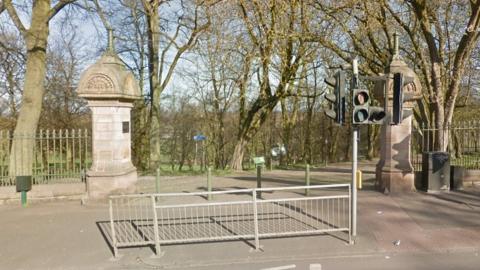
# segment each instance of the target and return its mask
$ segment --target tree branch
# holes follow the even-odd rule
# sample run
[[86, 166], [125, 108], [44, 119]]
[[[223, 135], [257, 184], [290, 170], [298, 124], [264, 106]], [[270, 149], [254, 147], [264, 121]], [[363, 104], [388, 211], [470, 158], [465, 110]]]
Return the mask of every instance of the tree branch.
[[98, 2], [98, 0], [95, 0], [93, 1], [96, 7], [97, 11], [98, 14], [103, 24], [106, 29], [113, 29], [112, 27], [106, 18], [102, 8], [101, 7]]
[[5, 0], [4, 4], [3, 2], [4, 9], [6, 9], [8, 13], [14, 24], [21, 34], [25, 36], [27, 30], [21, 21], [14, 6], [13, 5], [11, 0]]
[[48, 18], [49, 21], [63, 8], [67, 5], [72, 3], [78, 0], [61, 0], [49, 11]]
[[166, 76], [164, 80], [161, 84], [161, 89], [165, 89], [172, 76], [174, 69], [176, 66], [180, 58], [184, 52], [192, 47], [195, 43], [199, 34], [200, 34], [206, 30], [210, 27], [211, 22], [209, 17], [207, 17], [207, 22], [204, 24], [199, 26], [198, 23], [199, 18], [198, 17], [198, 9], [196, 9], [195, 12], [195, 20], [194, 18], [195, 24], [191, 34], [188, 40], [184, 45], [179, 48], [167, 72]]
[[3, 2], [4, 1], [0, 2], [0, 14], [5, 10], [5, 6], [4, 6]]

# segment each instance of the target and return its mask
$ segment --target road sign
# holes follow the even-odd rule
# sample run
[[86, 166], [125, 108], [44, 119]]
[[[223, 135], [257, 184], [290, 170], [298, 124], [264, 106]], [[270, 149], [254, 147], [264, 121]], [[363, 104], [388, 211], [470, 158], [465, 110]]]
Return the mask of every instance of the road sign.
[[201, 141], [206, 140], [206, 136], [202, 135], [203, 134], [199, 134], [194, 136], [193, 135], [193, 140], [196, 141]]

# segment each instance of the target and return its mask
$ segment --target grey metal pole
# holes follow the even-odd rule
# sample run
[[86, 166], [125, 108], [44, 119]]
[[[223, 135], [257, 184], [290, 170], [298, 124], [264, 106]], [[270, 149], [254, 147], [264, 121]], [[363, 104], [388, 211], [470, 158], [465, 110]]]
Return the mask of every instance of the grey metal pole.
[[194, 163], [194, 167], [198, 166], [197, 165], [197, 159], [198, 147], [198, 143], [195, 139], [195, 154]]
[[201, 166], [201, 172], [203, 172], [204, 168], [204, 141], [202, 139], [202, 151]]
[[160, 168], [157, 168], [156, 172], [155, 185], [155, 193], [160, 193]]
[[[351, 225], [352, 231], [352, 235], [355, 241], [357, 222], [357, 190], [356, 179], [357, 163], [358, 133], [359, 131], [357, 126], [353, 126], [352, 139], [352, 181], [351, 185], [352, 189], [351, 211], [352, 217], [351, 216], [352, 227]], [[353, 79], [352, 88], [356, 88], [358, 84], [358, 60], [359, 59], [355, 58], [352, 65], [353, 69]]]
[[328, 150], [327, 146], [328, 148], [327, 144], [328, 146], [328, 139], [325, 139], [324, 150], [324, 167], [327, 167], [328, 163], [327, 165], [328, 161], [328, 153], [327, 148]]
[[154, 235], [155, 239], [154, 241], [155, 247], [156, 257], [158, 257], [162, 256], [162, 254], [160, 246], [160, 240], [159, 233], [158, 220], [157, 211], [155, 201], [155, 196], [152, 195], [151, 198], [152, 207], [153, 211], [153, 215], [154, 221], [153, 219], [154, 227]]
[[204, 140], [202, 140], [202, 164], [203, 168], [206, 168], [206, 164], [205, 153], [205, 149]]
[[[261, 188], [261, 176], [262, 166], [260, 165], [256, 165], [257, 173], [257, 188]], [[256, 193], [259, 199], [261, 196], [261, 191], [257, 191], [257, 193]]]
[[207, 170], [207, 191], [209, 192], [207, 196], [207, 199], [210, 200], [212, 199], [212, 194], [211, 196], [212, 188], [212, 182], [211, 167], [209, 166]]
[[[305, 173], [305, 184], [306, 186], [310, 186], [310, 168], [309, 164], [306, 164]], [[305, 196], [309, 196], [310, 190], [311, 189], [307, 188], [305, 190]]]
[[357, 127], [353, 127], [352, 148], [352, 155], [353, 159], [352, 166], [352, 206], [351, 205], [352, 211], [352, 236], [354, 237], [356, 236], [357, 218], [357, 181], [356, 177], [357, 165], [357, 160], [358, 138], [358, 129]]
[[258, 194], [256, 190], [254, 189], [253, 188], [252, 195], [253, 204], [254, 226], [254, 231], [255, 249], [256, 251], [260, 250], [259, 238], [259, 234], [258, 215], [258, 211], [257, 198]]

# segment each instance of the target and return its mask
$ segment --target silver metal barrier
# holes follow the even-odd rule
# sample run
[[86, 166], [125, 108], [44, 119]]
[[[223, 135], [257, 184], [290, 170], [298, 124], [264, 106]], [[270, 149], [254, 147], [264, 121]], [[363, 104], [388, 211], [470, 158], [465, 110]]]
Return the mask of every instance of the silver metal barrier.
[[[348, 232], [348, 242], [351, 243], [351, 211], [350, 207], [351, 189], [349, 184], [330, 185], [302, 186], [269, 188], [247, 189], [207, 192], [150, 194], [122, 195], [110, 196], [110, 235], [115, 258], [118, 254], [118, 248], [136, 246], [153, 245], [157, 255], [161, 255], [160, 245], [165, 244], [202, 242], [228, 240], [254, 240], [255, 249], [260, 249], [260, 238], [265, 238], [326, 233], [333, 232]], [[209, 195], [213, 197], [212, 201], [204, 202]], [[305, 189], [309, 189], [309, 197], [304, 196]], [[257, 198], [258, 191], [262, 194], [262, 198]]]

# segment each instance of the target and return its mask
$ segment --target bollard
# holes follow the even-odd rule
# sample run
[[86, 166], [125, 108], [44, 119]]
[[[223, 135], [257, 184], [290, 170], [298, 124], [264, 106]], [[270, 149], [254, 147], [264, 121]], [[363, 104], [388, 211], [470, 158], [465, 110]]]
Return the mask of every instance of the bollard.
[[357, 184], [358, 189], [362, 189], [362, 172], [361, 170], [357, 170], [356, 172]]
[[211, 171], [211, 167], [209, 166], [207, 170], [207, 192], [208, 190], [207, 200], [211, 200], [212, 198], [211, 191], [212, 193], [212, 180]]
[[[257, 165], [257, 188], [261, 188], [261, 177], [262, 167], [261, 165]], [[257, 194], [257, 198], [261, 198], [261, 191], [258, 191]]]
[[[306, 164], [305, 173], [305, 186], [310, 186], [310, 168], [309, 164]], [[305, 190], [305, 196], [309, 196], [309, 190], [311, 189], [307, 188]]]

